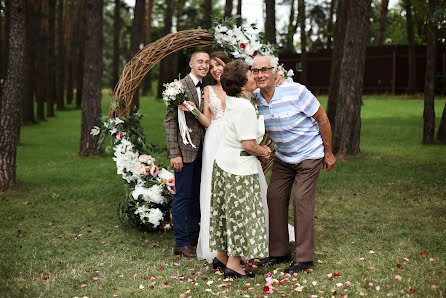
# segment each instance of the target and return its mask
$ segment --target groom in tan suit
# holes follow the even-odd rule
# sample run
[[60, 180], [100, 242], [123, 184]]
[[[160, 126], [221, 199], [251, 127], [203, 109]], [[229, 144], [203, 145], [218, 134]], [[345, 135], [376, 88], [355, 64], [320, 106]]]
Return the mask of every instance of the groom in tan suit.
[[[191, 129], [190, 134], [191, 140], [195, 148], [190, 144], [184, 144], [179, 129], [177, 108], [172, 109], [168, 107], [164, 121], [165, 130], [167, 142], [168, 156], [171, 161], [171, 166], [175, 171], [175, 183], [176, 193], [174, 196], [172, 206], [172, 215], [176, 244], [174, 250], [174, 255], [182, 255], [190, 257], [196, 257], [196, 251], [194, 247], [197, 243], [199, 234], [200, 210], [200, 188], [201, 174], [202, 142], [204, 137], [205, 129], [193, 115], [192, 113], [185, 113], [187, 126]], [[210, 58], [208, 54], [201, 51], [197, 51], [192, 54], [189, 64], [191, 71], [185, 78], [181, 80], [188, 90], [186, 100], [194, 102], [196, 107], [202, 112], [203, 110], [202, 104], [203, 78], [208, 74]]]

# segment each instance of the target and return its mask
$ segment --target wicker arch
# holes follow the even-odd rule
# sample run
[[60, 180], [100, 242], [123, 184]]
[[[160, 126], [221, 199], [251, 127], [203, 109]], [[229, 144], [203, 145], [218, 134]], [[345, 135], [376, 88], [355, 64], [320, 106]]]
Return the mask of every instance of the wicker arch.
[[132, 99], [137, 88], [145, 76], [155, 64], [168, 55], [184, 48], [207, 46], [212, 46], [214, 38], [206, 29], [195, 29], [193, 30], [188, 30], [171, 33], [156, 41], [147, 45], [140, 51], [125, 65], [120, 78], [114, 90], [109, 112], [110, 118], [120, 117], [129, 115], [131, 106]]

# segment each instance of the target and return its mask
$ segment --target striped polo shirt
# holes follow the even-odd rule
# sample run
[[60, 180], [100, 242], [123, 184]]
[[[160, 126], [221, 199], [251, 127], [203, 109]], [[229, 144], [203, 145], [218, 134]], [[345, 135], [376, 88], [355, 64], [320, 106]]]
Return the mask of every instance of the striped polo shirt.
[[276, 88], [273, 97], [268, 104], [258, 88], [252, 96], [260, 99], [258, 105], [258, 110], [264, 117], [266, 133], [270, 136], [275, 143], [276, 155], [280, 160], [290, 164], [296, 164], [306, 159], [319, 159], [324, 157], [324, 150], [323, 143], [318, 124], [312, 117], [316, 113], [319, 108], [320, 104], [316, 98], [305, 86], [298, 83], [286, 82]]

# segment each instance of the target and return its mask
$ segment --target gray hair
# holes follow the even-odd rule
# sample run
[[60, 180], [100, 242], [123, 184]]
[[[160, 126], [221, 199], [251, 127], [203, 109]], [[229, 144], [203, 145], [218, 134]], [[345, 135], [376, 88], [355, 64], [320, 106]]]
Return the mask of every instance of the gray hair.
[[254, 56], [253, 63], [258, 59], [266, 57], [269, 60], [271, 67], [274, 67], [272, 71], [273, 73], [277, 73], [276, 72], [278, 65], [278, 58], [271, 56], [259, 56], [259, 55], [255, 57]]

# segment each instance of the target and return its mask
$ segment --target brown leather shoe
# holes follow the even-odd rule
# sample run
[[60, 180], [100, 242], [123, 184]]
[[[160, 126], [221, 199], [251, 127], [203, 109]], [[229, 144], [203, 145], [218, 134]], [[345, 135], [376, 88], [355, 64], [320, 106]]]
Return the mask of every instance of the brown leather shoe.
[[174, 250], [174, 254], [188, 257], [195, 257], [197, 256], [196, 251], [192, 246], [188, 245], [189, 246], [185, 246], [181, 247], [175, 246]]

